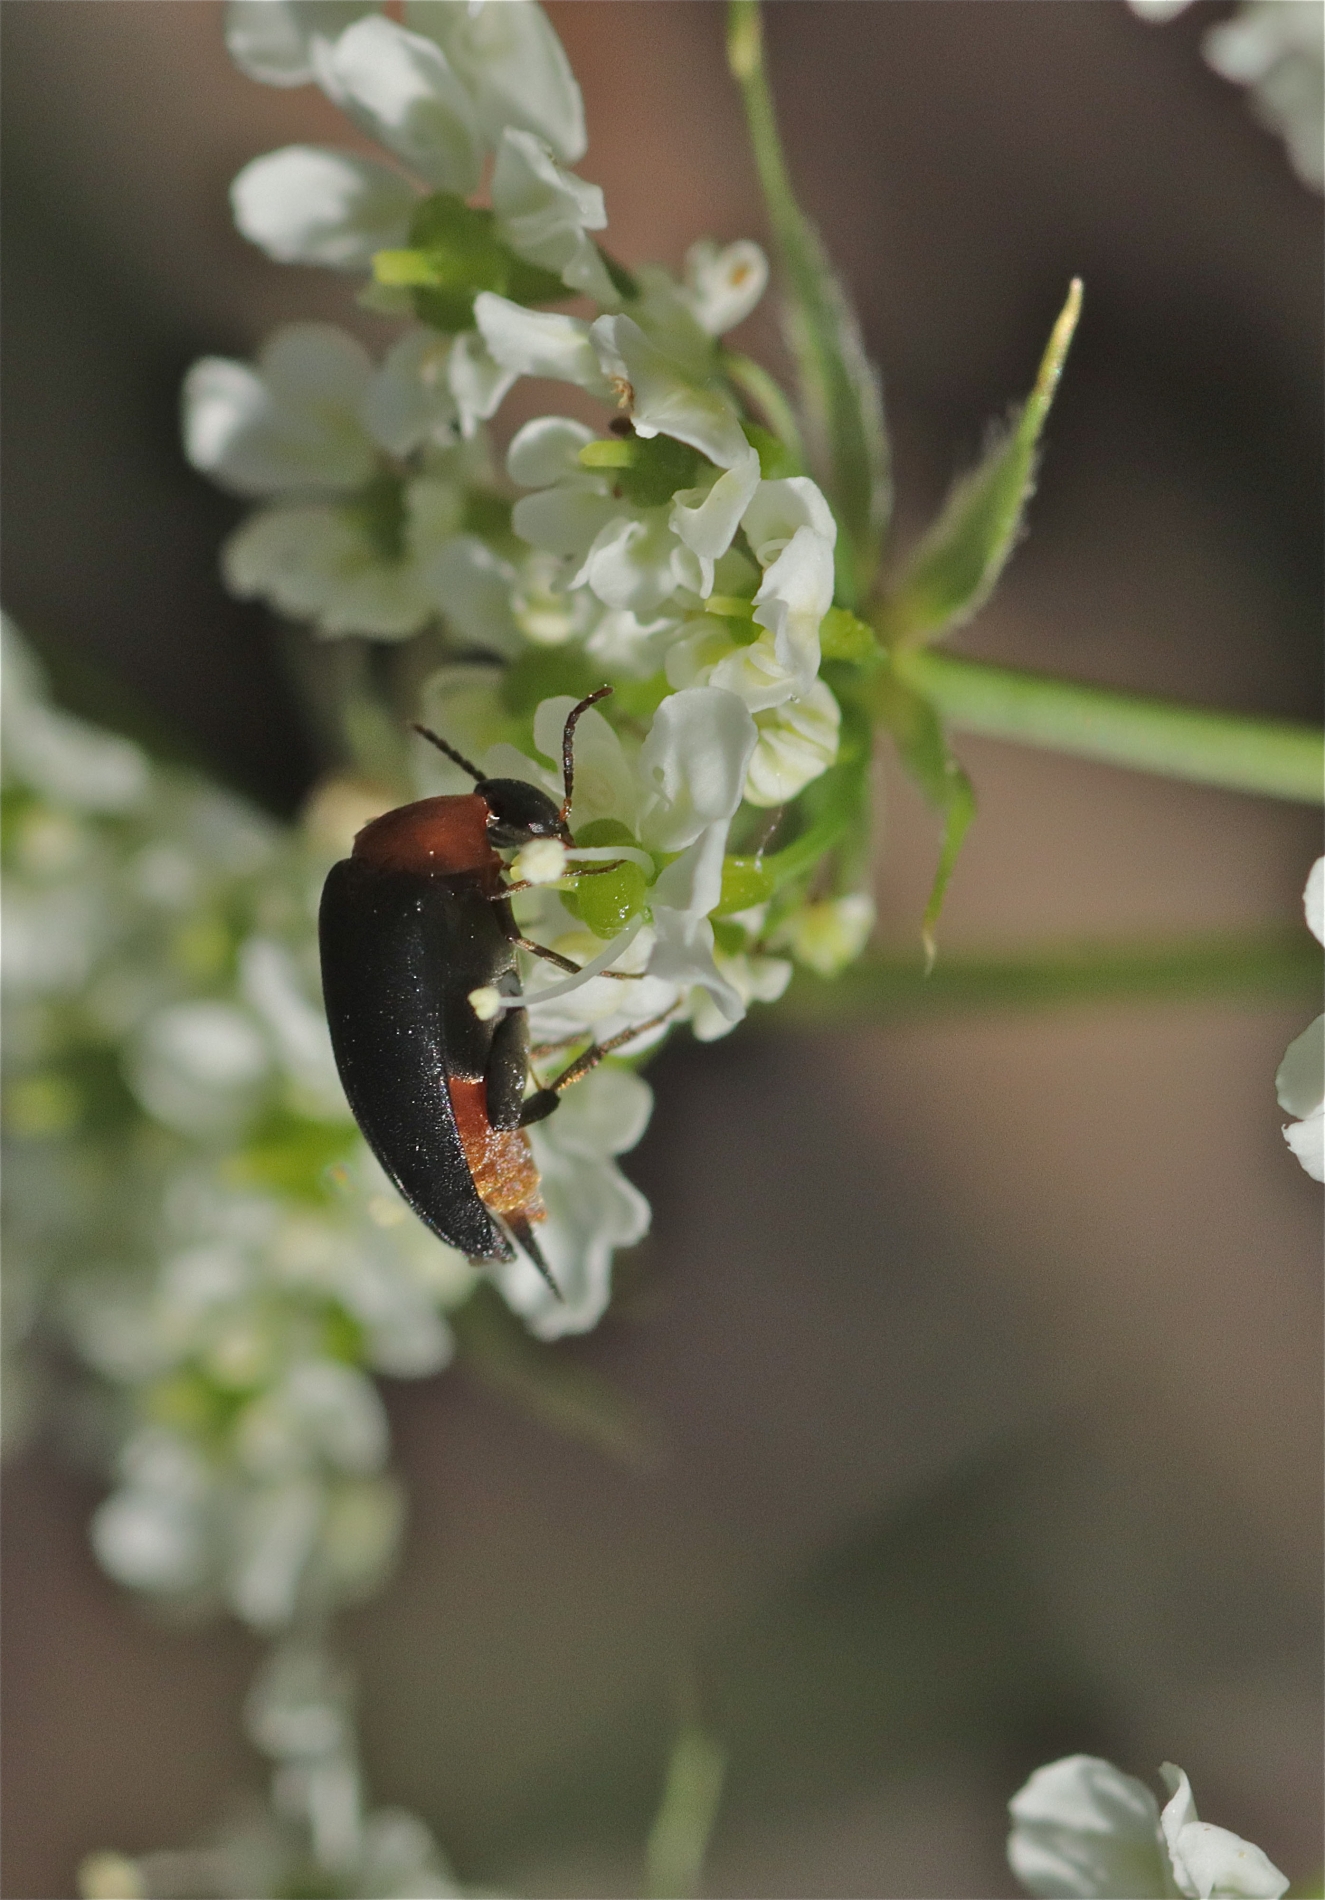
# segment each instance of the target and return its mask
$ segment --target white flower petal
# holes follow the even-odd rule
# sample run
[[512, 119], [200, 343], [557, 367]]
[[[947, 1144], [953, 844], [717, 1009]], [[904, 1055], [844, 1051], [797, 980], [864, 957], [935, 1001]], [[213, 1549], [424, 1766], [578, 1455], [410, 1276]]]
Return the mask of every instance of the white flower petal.
[[1157, 1900], [1167, 1892], [1157, 1803], [1145, 1785], [1100, 1758], [1074, 1755], [1038, 1769], [1008, 1805], [1013, 1824], [1006, 1851], [1013, 1873], [1032, 1894], [1056, 1900]]
[[1260, 1849], [1225, 1829], [1199, 1822], [1187, 1775], [1172, 1763], [1163, 1763], [1160, 1772], [1172, 1794], [1161, 1816], [1162, 1833], [1166, 1842], [1178, 1891], [1192, 1900], [1279, 1900], [1290, 1883]]
[[330, 43], [349, 25], [376, 7], [376, 0], [228, 0], [225, 11], [224, 32], [227, 50], [237, 66], [251, 78], [270, 85], [292, 87], [309, 83], [314, 79], [313, 46], [315, 39]]
[[823, 682], [816, 679], [803, 697], [756, 715], [758, 739], [751, 759], [744, 790], [745, 800], [752, 805], [768, 808], [787, 802], [835, 762], [838, 749], [841, 715], [835, 696]]
[[565, 417], [546, 416], [530, 420], [515, 434], [508, 451], [506, 464], [509, 475], [520, 486], [532, 488], [548, 487], [568, 476], [583, 480], [586, 473], [579, 461], [579, 450], [595, 439], [594, 432], [581, 423]]
[[834, 576], [832, 544], [813, 527], [798, 527], [790, 541], [767, 570], [755, 599], [754, 620], [774, 633], [776, 657], [796, 683], [798, 692], [807, 693], [817, 674], [820, 658], [819, 625], [832, 603]]
[[[619, 736], [597, 708], [589, 708], [580, 718], [574, 732], [574, 799], [570, 814], [572, 832], [600, 819], [615, 818], [634, 831], [638, 794], [636, 776], [625, 755]], [[534, 739], [540, 753], [560, 766], [562, 739], [566, 719], [577, 702], [568, 695], [543, 700], [535, 714]]]
[[[687, 644], [696, 661], [707, 658], [708, 668], [705, 682], [736, 694], [755, 715], [784, 704], [796, 695], [799, 680], [781, 663], [773, 634], [766, 632], [751, 644], [733, 648], [728, 640], [721, 648], [695, 633]], [[674, 684], [681, 684], [680, 670], [686, 661], [668, 652], [668, 675]]]
[[235, 222], [240, 232], [278, 262], [312, 264], [350, 270], [368, 269], [376, 251], [405, 245], [418, 196], [414, 188], [397, 172], [373, 160], [325, 148], [296, 145], [259, 157], [243, 168], [232, 183], [231, 200]]
[[631, 318], [621, 315], [599, 317], [591, 331], [604, 372], [627, 402], [637, 433], [646, 438], [663, 433], [697, 448], [720, 468], [728, 469], [745, 462], [750, 449], [731, 401], [719, 391], [694, 383], [681, 366], [663, 355]]
[[515, 381], [517, 373], [496, 362], [481, 335], [474, 331], [466, 331], [454, 339], [449, 356], [448, 380], [459, 415], [462, 434], [467, 439], [474, 435], [480, 422], [492, 416]]
[[1282, 1129], [1284, 1139], [1309, 1176], [1319, 1182], [1325, 1182], [1325, 1111], [1319, 1111]]
[[[742, 702], [732, 694], [711, 687], [696, 687], [668, 696], [658, 707], [640, 757], [640, 773], [647, 801], [641, 812], [639, 835], [649, 848], [665, 851], [683, 850], [716, 820], [728, 821], [739, 803], [757, 736], [754, 720]], [[675, 897], [663, 896], [663, 903], [676, 903]]]
[[656, 941], [648, 965], [650, 974], [688, 989], [699, 985], [709, 993], [719, 1013], [733, 1025], [745, 1014], [745, 1003], [739, 991], [719, 970], [715, 962], [713, 929], [707, 913], [716, 905], [720, 893], [723, 856], [729, 821], [725, 818], [712, 824], [660, 874], [651, 894], [651, 909]]
[[616, 505], [601, 492], [601, 485], [589, 479], [582, 484], [569, 482], [518, 499], [512, 510], [513, 532], [534, 547], [556, 555], [585, 557], [598, 539], [618, 519]]
[[329, 48], [315, 45], [312, 52], [320, 83], [352, 119], [436, 188], [466, 195], [478, 188], [482, 163], [482, 140], [471, 99], [434, 41], [374, 13], [351, 25]]
[[445, 443], [452, 439], [458, 418], [450, 371], [451, 345], [433, 329], [421, 328], [408, 332], [393, 345], [366, 390], [362, 405], [363, 421], [375, 441], [392, 454], [403, 457], [426, 442]]
[[[582, 567], [570, 583], [571, 587], [587, 584], [607, 607], [645, 615], [654, 614], [679, 586], [702, 578], [688, 568], [699, 564], [676, 539], [664, 508], [645, 509], [634, 515], [619, 512], [619, 504], [605, 499], [599, 504], [609, 517], [588, 549]], [[573, 492], [568, 483], [546, 494], [568, 495]]]
[[832, 512], [818, 485], [806, 476], [760, 482], [743, 519], [746, 536], [762, 568], [773, 562], [800, 527], [809, 527], [824, 538], [831, 547], [835, 546], [837, 529]]
[[336, 492], [360, 487], [373, 474], [375, 450], [359, 416], [373, 373], [367, 354], [353, 337], [325, 323], [288, 325], [274, 333], [261, 351], [256, 368], [222, 359], [208, 358], [194, 365], [185, 380], [183, 398], [184, 448], [193, 465], [233, 492], [262, 497], [289, 491]]
[[685, 545], [703, 558], [714, 561], [728, 550], [759, 482], [759, 463], [757, 451], [749, 447], [746, 457], [724, 472], [701, 499], [693, 499], [700, 491], [680, 491], [673, 500], [670, 519], [672, 528]]
[[607, 221], [602, 191], [563, 169], [545, 144], [530, 133], [507, 128], [499, 144], [491, 189], [500, 235], [519, 257], [559, 275], [568, 286], [609, 304], [619, 300], [598, 251], [586, 232], [605, 228]]
[[766, 288], [769, 272], [767, 259], [761, 248], [750, 240], [739, 240], [721, 249], [711, 240], [702, 240], [691, 246], [684, 261], [688, 300], [699, 324], [709, 335], [717, 336], [736, 326], [754, 309]]
[[1276, 1075], [1276, 1087], [1279, 1104], [1288, 1113], [1300, 1118], [1319, 1113], [1325, 1098], [1325, 1015], [1317, 1017], [1289, 1046]]
[[448, 540], [426, 570], [425, 581], [448, 622], [464, 641], [506, 655], [516, 655], [522, 642], [511, 613], [511, 594], [516, 570], [476, 535], [456, 535]]
[[1317, 859], [1308, 877], [1304, 893], [1304, 913], [1309, 928], [1319, 941], [1325, 944], [1325, 857]]
[[568, 381], [605, 400], [611, 398], [611, 389], [600, 368], [598, 358], [590, 340], [589, 326], [577, 318], [558, 313], [528, 310], [492, 292], [481, 292], [474, 300], [475, 321], [495, 361], [518, 374]]
[[222, 570], [227, 586], [241, 597], [263, 597], [292, 618], [310, 620], [326, 635], [363, 634], [392, 639], [408, 637], [433, 616], [435, 609], [416, 566], [406, 561], [384, 562], [360, 524], [343, 508], [312, 506], [268, 508], [252, 516], [231, 536], [222, 549]]
[[544, 139], [562, 161], [573, 163], [583, 156], [587, 145], [581, 93], [558, 37], [536, 0], [427, 0], [406, 0], [406, 23], [413, 31], [433, 37], [471, 94], [487, 141], [497, 146], [505, 126], [519, 127]]

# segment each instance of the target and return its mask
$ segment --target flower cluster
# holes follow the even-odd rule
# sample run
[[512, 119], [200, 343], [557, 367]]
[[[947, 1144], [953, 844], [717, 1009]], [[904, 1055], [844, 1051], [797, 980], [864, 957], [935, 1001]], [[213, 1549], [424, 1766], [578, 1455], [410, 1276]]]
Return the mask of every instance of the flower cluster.
[[1072, 1900], [1160, 1900], [1160, 1896], [1184, 1896], [1186, 1900], [1278, 1900], [1290, 1884], [1262, 1851], [1224, 1828], [1199, 1821], [1187, 1774], [1169, 1762], [1160, 1769], [1171, 1797], [1162, 1811], [1148, 1788], [1103, 1759], [1076, 1754], [1038, 1769], [1008, 1805], [1013, 1822], [1007, 1853], [1013, 1872], [1031, 1894]]
[[[862, 830], [868, 726], [847, 730], [843, 679], [826, 680], [821, 664], [874, 651], [869, 630], [833, 602], [837, 521], [793, 449], [753, 421], [728, 373], [720, 339], [758, 303], [769, 273], [757, 245], [696, 243], [679, 280], [658, 266], [628, 272], [599, 249], [603, 194], [568, 170], [587, 148], [579, 93], [557, 39], [534, 0], [409, 0], [401, 24], [371, 7], [311, 8], [275, 0], [234, 0], [227, 17], [230, 51], [247, 73], [270, 84], [316, 83], [392, 161], [293, 146], [251, 162], [234, 182], [238, 228], [274, 258], [372, 274], [360, 301], [415, 320], [377, 366], [355, 339], [326, 325], [292, 325], [271, 338], [253, 365], [208, 358], [185, 383], [184, 440], [193, 465], [261, 507], [232, 534], [222, 558], [227, 583], [332, 636], [425, 640], [447, 663], [434, 673], [418, 710], [457, 746], [506, 745], [501, 769], [543, 782], [566, 701], [606, 681], [616, 694], [579, 729], [580, 782], [572, 818], [577, 845], [626, 851], [617, 873], [575, 881], [528, 907], [530, 923], [591, 959], [620, 932], [618, 978], [588, 985], [573, 1006], [539, 1003], [532, 1018], [546, 1041], [665, 1017], [711, 1037], [738, 1020], [750, 999], [777, 996], [791, 972], [778, 947], [827, 974], [860, 952], [873, 915], [857, 882], [861, 852], [831, 847]], [[601, 432], [564, 416], [542, 416], [519, 429], [498, 471], [484, 426], [519, 376], [566, 381], [610, 408]], [[554, 1174], [577, 1112], [536, 1138]], [[587, 1323], [574, 1295], [565, 1317], [539, 1316], [544, 1331]], [[421, 763], [416, 775], [427, 791], [466, 789]], [[597, 304], [596, 318], [546, 308], [571, 296]], [[640, 1218], [620, 1201], [608, 1225], [637, 1233]], [[776, 831], [793, 852], [763, 854]], [[470, 202], [486, 176], [491, 204]]]
[[[203, 1606], [223, 1603], [254, 1627], [274, 1630], [371, 1589], [392, 1559], [402, 1516], [374, 1374], [421, 1377], [446, 1365], [454, 1348], [446, 1316], [476, 1285], [475, 1270], [416, 1221], [359, 1138], [343, 1100], [318, 999], [314, 918], [322, 876], [369, 807], [342, 784], [315, 800], [303, 832], [287, 832], [208, 784], [150, 764], [138, 747], [53, 709], [33, 660], [5, 629], [5, 935], [8, 1345], [20, 1345], [26, 1318], [44, 1312], [102, 1381], [101, 1433], [119, 1482], [93, 1519], [93, 1543], [104, 1566], [124, 1584]], [[567, 1292], [550, 1331], [592, 1325], [607, 1299], [612, 1251], [643, 1234], [649, 1208], [612, 1161], [642, 1133], [651, 1101], [644, 1083], [611, 1065], [590, 1077], [536, 1138], [548, 1197], [547, 1245]], [[513, 1280], [508, 1297], [537, 1326], [541, 1298]], [[11, 1409], [26, 1389], [21, 1374], [8, 1390]]]
[[83, 1900], [171, 1900], [179, 1894], [216, 1896], [218, 1900], [252, 1900], [252, 1896], [333, 1892], [377, 1900], [450, 1900], [464, 1893], [422, 1820], [396, 1808], [366, 1811], [355, 1736], [352, 1684], [347, 1672], [316, 1637], [304, 1634], [278, 1642], [251, 1688], [245, 1708], [245, 1728], [252, 1745], [273, 1764], [269, 1805], [223, 1826], [203, 1845], [130, 1857], [110, 1850], [87, 1855], [78, 1872]]

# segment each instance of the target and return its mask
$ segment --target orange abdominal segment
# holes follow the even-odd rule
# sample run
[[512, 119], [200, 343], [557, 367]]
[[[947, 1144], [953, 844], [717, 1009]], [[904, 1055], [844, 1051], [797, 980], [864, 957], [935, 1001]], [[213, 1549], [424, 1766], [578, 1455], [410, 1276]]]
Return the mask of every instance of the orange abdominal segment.
[[485, 1082], [481, 1079], [451, 1077], [448, 1086], [462, 1146], [479, 1197], [495, 1214], [520, 1214], [532, 1222], [546, 1219], [546, 1210], [539, 1193], [540, 1179], [527, 1134], [523, 1129], [493, 1130], [488, 1119]]

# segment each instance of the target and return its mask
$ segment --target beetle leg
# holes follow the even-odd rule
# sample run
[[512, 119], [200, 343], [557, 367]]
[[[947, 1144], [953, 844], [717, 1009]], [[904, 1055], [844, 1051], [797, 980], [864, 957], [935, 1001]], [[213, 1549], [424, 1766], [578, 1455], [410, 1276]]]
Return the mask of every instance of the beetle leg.
[[607, 1056], [645, 1033], [666, 1023], [679, 1005], [674, 1005], [671, 1009], [652, 1019], [619, 1032], [602, 1043], [596, 1043], [577, 1058], [549, 1085], [526, 1098], [521, 1112], [520, 1125], [527, 1126], [546, 1118], [558, 1105], [561, 1092], [592, 1071]]

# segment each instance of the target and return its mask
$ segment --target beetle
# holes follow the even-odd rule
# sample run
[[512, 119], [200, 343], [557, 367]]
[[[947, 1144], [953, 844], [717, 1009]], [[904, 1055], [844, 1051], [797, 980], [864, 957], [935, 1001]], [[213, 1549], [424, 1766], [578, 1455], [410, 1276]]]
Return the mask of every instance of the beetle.
[[612, 689], [604, 686], [572, 708], [563, 728], [563, 803], [523, 780], [488, 778], [444, 740], [422, 726], [414, 728], [476, 780], [473, 793], [426, 798], [389, 811], [358, 831], [349, 857], [332, 866], [322, 893], [319, 932], [324, 1001], [336, 1063], [352, 1113], [373, 1152], [410, 1207], [438, 1237], [479, 1263], [512, 1260], [511, 1235], [561, 1297], [531, 1228], [545, 1216], [538, 1171], [525, 1129], [556, 1109], [561, 1092], [614, 1050], [655, 1025], [642, 1023], [589, 1048], [551, 1083], [526, 1096], [531, 1055], [526, 1010], [511, 1006], [484, 1021], [470, 999], [476, 989], [511, 998], [521, 995], [516, 953], [521, 947], [575, 973], [581, 966], [521, 936], [508, 900], [521, 885], [505, 882], [501, 851], [546, 838], [573, 845], [567, 821], [573, 790], [573, 735], [579, 716]]

